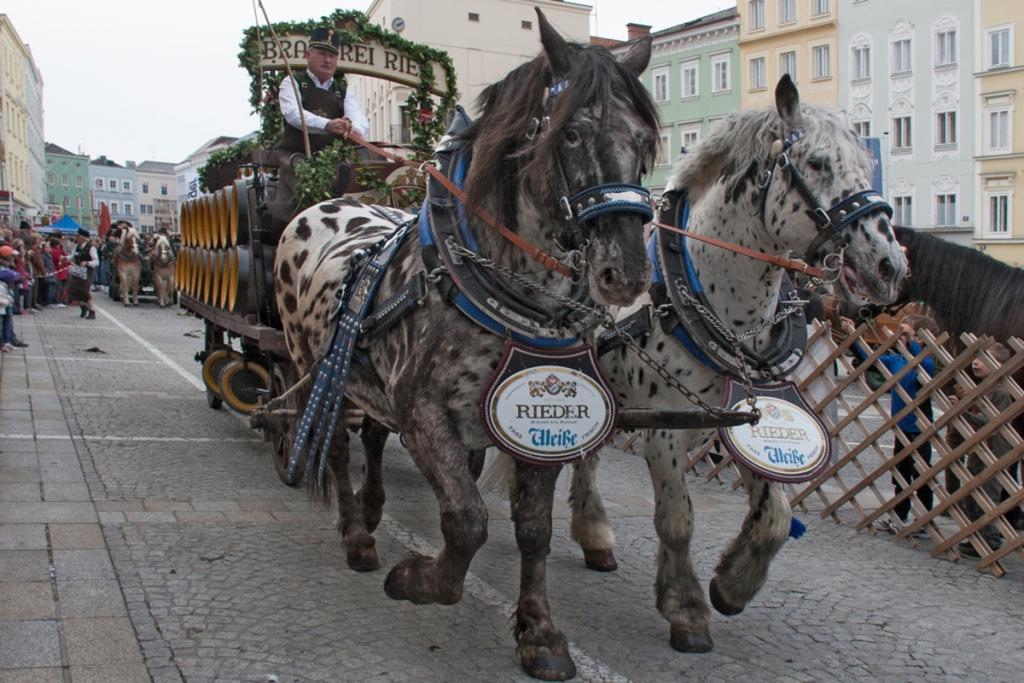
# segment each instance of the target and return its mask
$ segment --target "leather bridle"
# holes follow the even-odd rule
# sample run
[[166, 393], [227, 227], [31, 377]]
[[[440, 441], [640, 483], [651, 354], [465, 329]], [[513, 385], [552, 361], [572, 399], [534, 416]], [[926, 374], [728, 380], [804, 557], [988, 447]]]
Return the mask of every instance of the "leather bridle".
[[804, 129], [795, 129], [782, 142], [782, 148], [759, 176], [757, 186], [760, 193], [759, 204], [759, 215], [763, 223], [767, 224], [765, 213], [768, 193], [775, 173], [779, 172], [788, 177], [790, 188], [795, 189], [807, 207], [806, 213], [816, 225], [818, 233], [803, 256], [809, 262], [815, 262], [822, 251], [833, 248], [841, 252], [849, 243], [848, 237], [843, 233], [844, 229], [866, 215], [881, 211], [891, 219], [893, 212], [892, 206], [871, 188], [854, 193], [826, 209], [822, 203], [808, 185], [799, 170], [792, 163], [788, 155], [789, 148], [806, 135]]

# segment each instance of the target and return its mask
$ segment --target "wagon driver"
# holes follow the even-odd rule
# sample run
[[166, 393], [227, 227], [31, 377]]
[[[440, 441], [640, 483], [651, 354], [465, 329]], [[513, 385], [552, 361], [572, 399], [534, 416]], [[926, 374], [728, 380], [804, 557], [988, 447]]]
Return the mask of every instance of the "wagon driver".
[[[340, 44], [340, 35], [334, 28], [315, 28], [310, 35], [306, 53], [307, 69], [290, 80], [296, 83], [310, 139], [311, 151], [315, 154], [329, 145], [339, 137], [346, 137], [352, 129], [365, 138], [369, 133], [369, 124], [354, 93], [348, 89], [343, 74], [337, 74]], [[281, 111], [286, 123], [278, 149], [293, 153], [305, 152], [299, 109], [300, 103], [296, 101], [295, 91], [288, 79], [280, 84], [278, 99]]]
[[[281, 82], [278, 96], [279, 106], [285, 122], [283, 134], [277, 146], [280, 153], [280, 180], [283, 191], [269, 207], [276, 223], [282, 226], [301, 208], [292, 201], [296, 180], [293, 167], [305, 154], [300, 105], [309, 135], [310, 149], [313, 155], [354, 131], [365, 138], [369, 131], [369, 124], [353, 91], [348, 88], [343, 74], [337, 72], [341, 37], [335, 29], [320, 27], [311, 32], [306, 53], [307, 69]], [[339, 168], [331, 193], [340, 196], [348, 182], [350, 171], [346, 163]], [[296, 88], [300, 96], [296, 100]]]
[[92, 299], [90, 287], [95, 269], [99, 266], [100, 259], [96, 247], [91, 243], [89, 231], [84, 228], [79, 228], [75, 236], [76, 246], [71, 260], [74, 267], [70, 271], [68, 295], [68, 299], [79, 303], [81, 318], [96, 319], [95, 309]]

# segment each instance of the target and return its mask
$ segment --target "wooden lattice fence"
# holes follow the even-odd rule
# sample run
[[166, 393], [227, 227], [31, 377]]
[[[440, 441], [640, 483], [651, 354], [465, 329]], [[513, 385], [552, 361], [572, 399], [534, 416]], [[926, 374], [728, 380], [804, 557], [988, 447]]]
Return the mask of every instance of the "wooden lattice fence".
[[[930, 554], [956, 561], [962, 559], [956, 547], [967, 540], [979, 556], [974, 568], [1003, 576], [1007, 557], [1014, 555], [1024, 560], [1024, 534], [1013, 525], [1024, 498], [1018, 473], [1024, 442], [1010, 423], [1024, 408], [1024, 392], [1012, 376], [1024, 366], [1024, 343], [1014, 338], [1006, 344], [1013, 354], [1001, 365], [987, 352], [994, 340], [963, 335], [963, 351], [954, 356], [944, 347], [948, 334], [936, 337], [922, 329], [923, 350], [914, 357], [896, 335], [862, 326], [852, 336], [834, 335], [830, 327], [816, 322], [808, 346], [809, 356], [799, 370], [798, 386], [828, 426], [835, 450], [832, 465], [813, 482], [786, 487], [793, 510], [815, 513], [874, 531], [873, 523], [887, 517], [897, 530], [895, 540], [916, 543], [923, 532], [931, 541]], [[737, 487], [741, 485], [733, 459], [710, 441], [689, 460], [688, 468]], [[901, 352], [908, 364], [894, 376], [875, 360], [887, 352]], [[895, 424], [913, 410], [921, 434], [910, 442]], [[912, 401], [897, 382], [908, 372], [917, 372], [921, 389]], [[891, 416], [889, 394], [895, 384], [907, 407]], [[911, 502], [910, 522], [902, 523], [892, 508], [909, 497]], [[999, 411], [989, 397], [999, 387], [1009, 395], [1009, 406]], [[969, 368], [977, 358], [992, 371], [977, 383]], [[909, 457], [917, 478], [907, 482], [896, 466]], [[927, 511], [917, 495], [926, 486], [933, 492], [933, 509]], [[884, 381], [873, 390], [867, 380], [869, 367], [880, 371]], [[855, 368], [849, 348], [858, 343], [867, 358]], [[932, 444], [931, 464], [925, 462], [916, 449], [926, 440]], [[963, 507], [971, 498], [980, 510], [980, 517], [972, 521]], [[983, 424], [975, 430], [966, 417], [967, 411], [981, 412]], [[934, 376], [929, 376], [920, 365], [929, 353], [935, 360]], [[991, 441], [998, 433], [1008, 445], [994, 453]], [[894, 476], [904, 491], [895, 496], [891, 480]], [[960, 384], [962, 399], [951, 398], [954, 385]], [[872, 348], [862, 337], [882, 340]], [[922, 408], [931, 401], [932, 418]]]

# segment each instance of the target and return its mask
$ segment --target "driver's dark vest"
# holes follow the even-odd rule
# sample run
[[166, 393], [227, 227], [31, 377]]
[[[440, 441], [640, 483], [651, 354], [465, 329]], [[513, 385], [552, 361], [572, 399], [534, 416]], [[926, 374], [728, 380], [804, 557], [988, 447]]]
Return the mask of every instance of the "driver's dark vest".
[[[301, 106], [304, 110], [329, 119], [344, 117], [344, 102], [346, 91], [346, 84], [342, 76], [336, 75], [328, 89], [322, 89], [316, 86], [306, 71], [295, 76], [298, 82], [301, 99]], [[294, 153], [304, 153], [305, 149], [301, 128], [294, 127], [286, 121], [282, 138], [277, 146], [278, 149]], [[318, 134], [309, 134], [311, 152], [316, 153], [331, 144], [337, 137], [332, 135]], [[286, 80], [281, 83], [280, 88], [292, 87]]]

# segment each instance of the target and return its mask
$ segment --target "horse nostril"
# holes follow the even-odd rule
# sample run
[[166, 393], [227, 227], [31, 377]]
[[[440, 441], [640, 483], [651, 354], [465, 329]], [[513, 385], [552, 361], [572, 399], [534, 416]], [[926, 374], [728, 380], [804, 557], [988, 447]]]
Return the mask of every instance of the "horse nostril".
[[880, 261], [878, 268], [878, 272], [881, 278], [886, 280], [891, 279], [895, 276], [896, 270], [890, 259], [886, 257]]
[[616, 286], [621, 279], [618, 270], [613, 268], [606, 268], [601, 270], [598, 277], [598, 281], [603, 288], [610, 288]]

